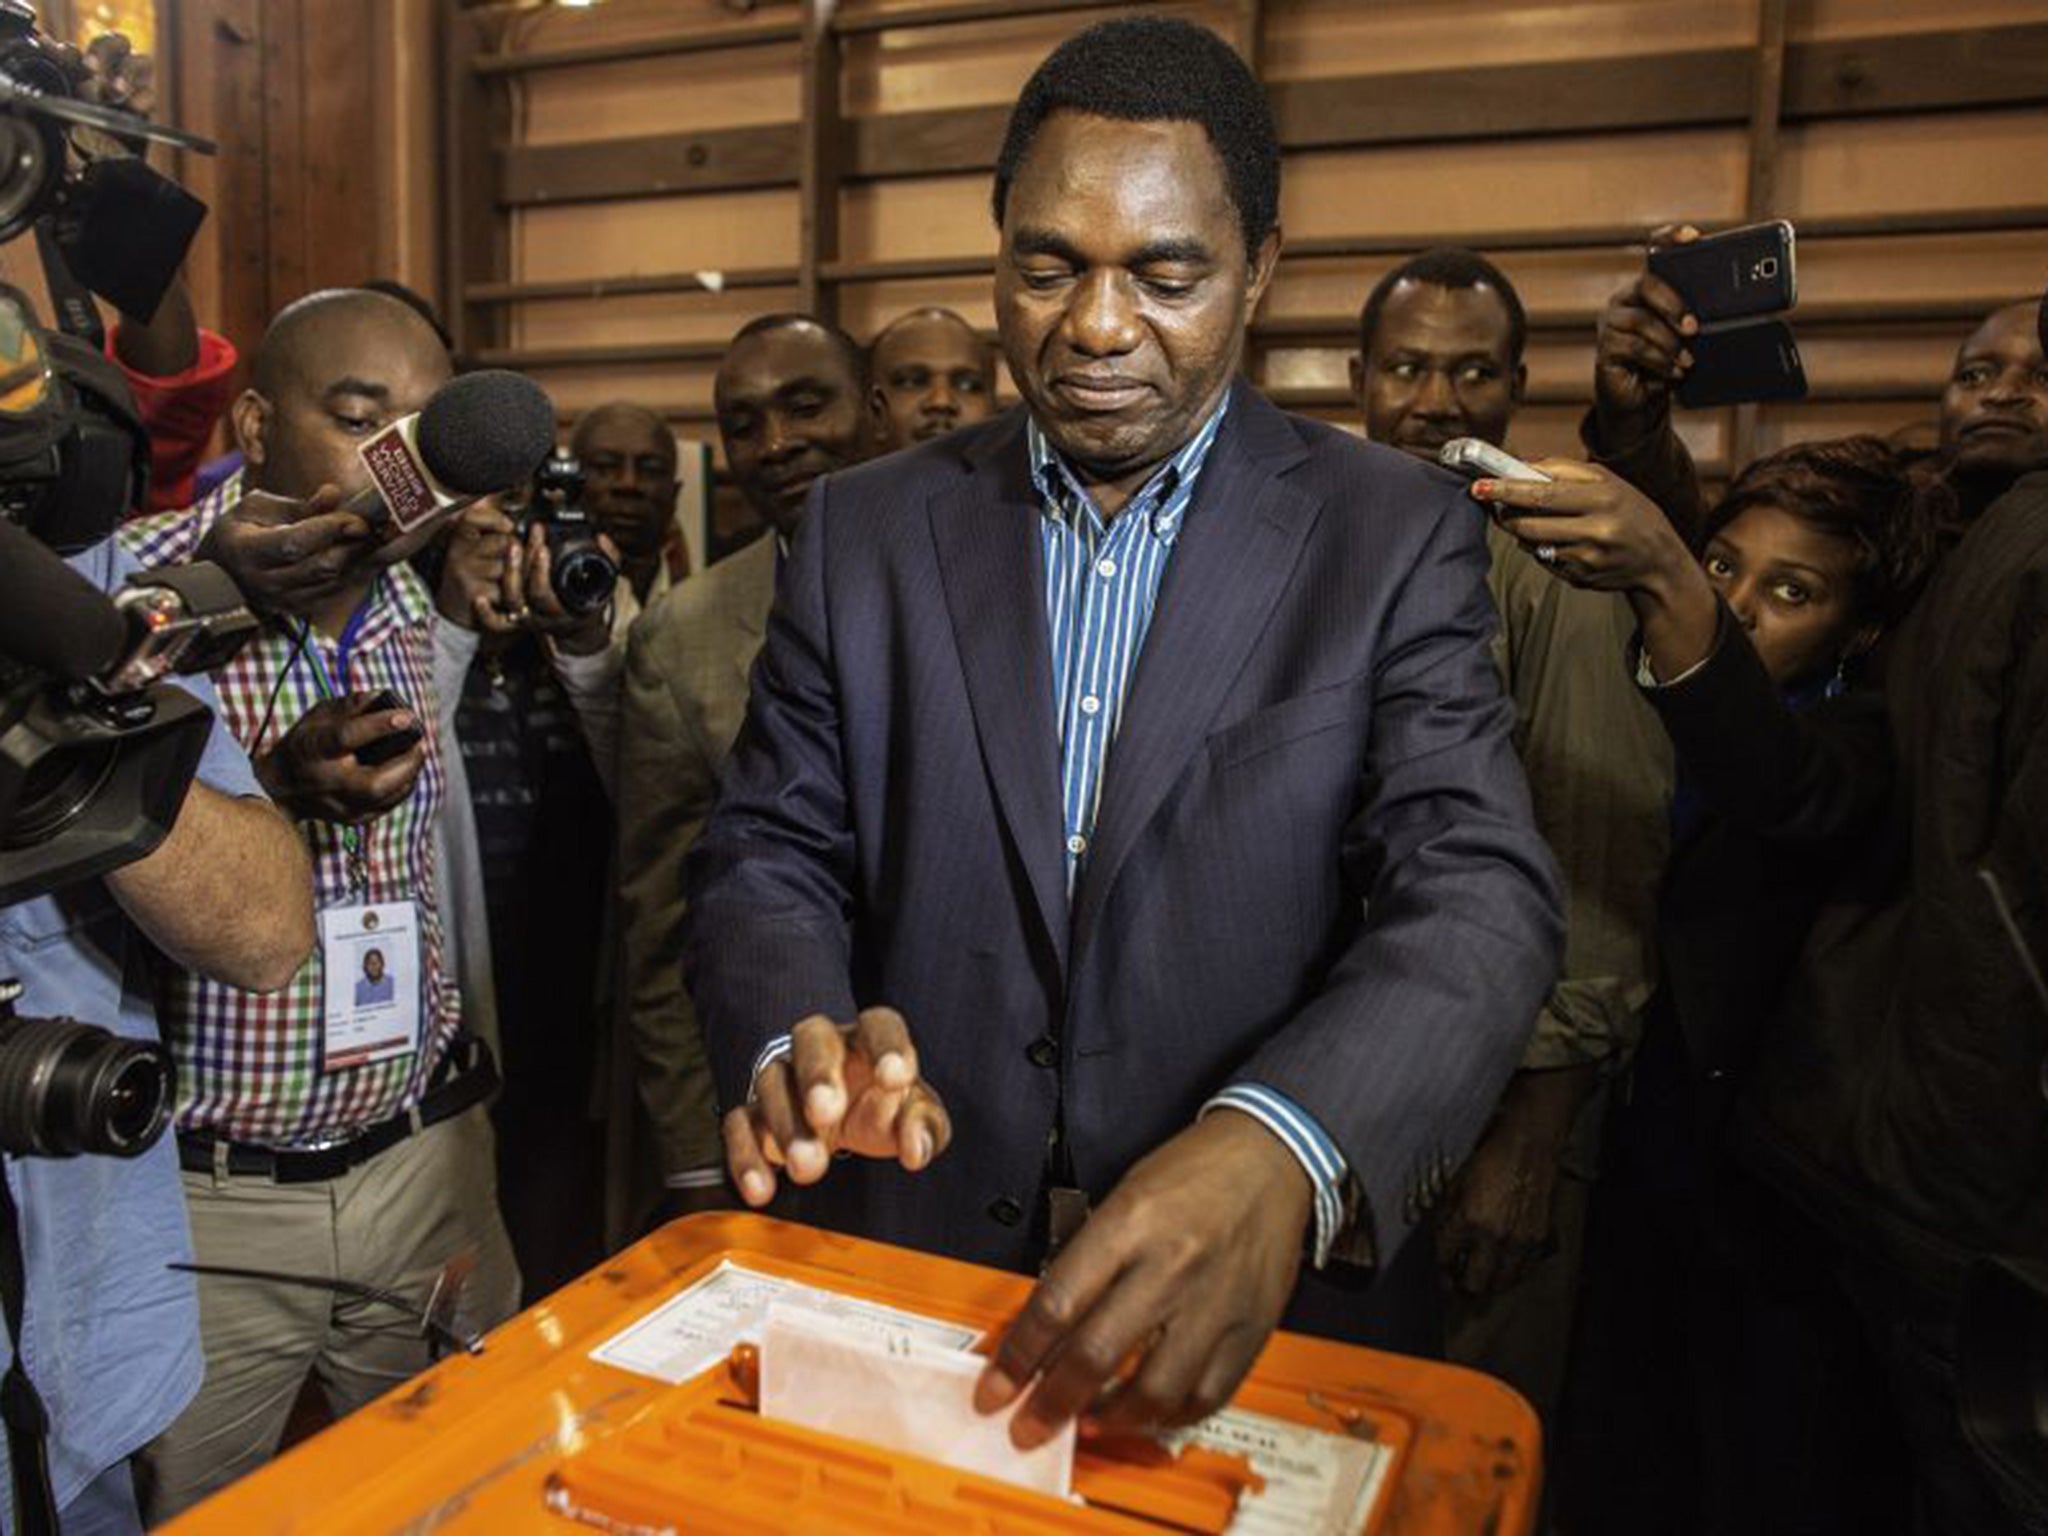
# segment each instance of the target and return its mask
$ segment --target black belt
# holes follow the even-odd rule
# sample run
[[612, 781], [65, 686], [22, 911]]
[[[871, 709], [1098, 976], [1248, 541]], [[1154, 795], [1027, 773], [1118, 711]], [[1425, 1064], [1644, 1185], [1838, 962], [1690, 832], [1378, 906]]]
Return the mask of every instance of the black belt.
[[486, 1100], [501, 1082], [490, 1052], [481, 1039], [466, 1036], [454, 1041], [435, 1074], [434, 1083], [414, 1108], [369, 1127], [344, 1142], [315, 1149], [282, 1149], [231, 1141], [207, 1132], [179, 1132], [178, 1139], [181, 1168], [194, 1173], [215, 1173], [218, 1148], [226, 1145], [226, 1171], [229, 1175], [266, 1177], [279, 1184], [313, 1183], [337, 1178], [431, 1125], [450, 1118]]

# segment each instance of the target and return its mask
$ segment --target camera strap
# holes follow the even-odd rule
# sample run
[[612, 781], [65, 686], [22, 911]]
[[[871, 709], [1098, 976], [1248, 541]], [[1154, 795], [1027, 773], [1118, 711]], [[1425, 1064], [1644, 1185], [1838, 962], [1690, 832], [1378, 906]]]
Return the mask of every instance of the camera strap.
[[35, 222], [34, 231], [37, 250], [45, 277], [46, 287], [60, 327], [64, 333], [85, 342], [97, 352], [104, 352], [106, 344], [104, 324], [91, 293], [79, 279], [66, 259], [56, 237], [53, 219], [46, 215]]
[[12, 1344], [9, 1366], [0, 1381], [0, 1420], [4, 1420], [14, 1507], [14, 1530], [21, 1536], [58, 1536], [59, 1527], [48, 1457], [49, 1416], [46, 1407], [27, 1374], [22, 1361], [26, 1276], [18, 1210], [8, 1181], [0, 1175], [0, 1305]]

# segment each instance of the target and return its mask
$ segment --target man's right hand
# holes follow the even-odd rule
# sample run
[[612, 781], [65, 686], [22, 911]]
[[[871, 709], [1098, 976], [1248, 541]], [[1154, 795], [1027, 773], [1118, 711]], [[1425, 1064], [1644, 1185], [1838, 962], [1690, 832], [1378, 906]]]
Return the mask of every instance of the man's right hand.
[[262, 492], [247, 492], [212, 525], [194, 557], [222, 565], [252, 607], [263, 612], [304, 617], [358, 580], [377, 547], [376, 530], [359, 514], [340, 510], [343, 494], [330, 484], [304, 504]]
[[371, 767], [358, 762], [353, 753], [392, 732], [419, 727], [413, 711], [367, 708], [374, 695], [356, 694], [322, 701], [304, 714], [269, 752], [253, 760], [258, 778], [272, 799], [293, 819], [353, 824], [375, 819], [407, 799], [426, 760], [423, 740], [387, 763]]
[[[1648, 436], [1669, 409], [1670, 393], [1693, 364], [1685, 345], [1700, 328], [1678, 293], [1646, 269], [1612, 296], [1599, 320], [1595, 365], [1595, 411], [1602, 442], [1611, 450]], [[1659, 228], [1649, 238], [1649, 249], [1698, 240], [1701, 232], [1689, 226]]]
[[920, 1078], [914, 1045], [902, 1015], [886, 1008], [870, 1008], [847, 1026], [818, 1015], [807, 1019], [791, 1031], [792, 1050], [759, 1071], [749, 1103], [726, 1114], [723, 1126], [729, 1172], [748, 1205], [765, 1206], [775, 1194], [777, 1166], [800, 1186], [823, 1178], [836, 1152], [895, 1160], [912, 1173], [928, 1166], [951, 1142], [951, 1122], [937, 1094]]

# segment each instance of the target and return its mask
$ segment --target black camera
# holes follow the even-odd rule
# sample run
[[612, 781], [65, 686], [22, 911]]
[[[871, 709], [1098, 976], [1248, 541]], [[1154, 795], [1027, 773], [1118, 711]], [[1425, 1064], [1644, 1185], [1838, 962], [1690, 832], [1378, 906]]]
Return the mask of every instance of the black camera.
[[22, 990], [16, 981], [0, 981], [0, 1151], [16, 1156], [68, 1157], [83, 1154], [135, 1157], [153, 1145], [168, 1123], [173, 1099], [174, 1070], [167, 1052], [158, 1044], [119, 1037], [103, 1028], [66, 1019], [38, 1019], [17, 1017], [13, 1005]]
[[103, 542], [147, 483], [147, 437], [119, 370], [72, 339], [40, 330], [20, 295], [0, 284], [0, 906], [100, 875], [153, 849], [174, 822], [210, 731], [210, 715], [192, 696], [162, 681], [171, 670], [203, 671], [224, 662], [258, 627], [237, 589], [219, 568], [198, 564], [146, 573], [110, 600], [55, 558]]
[[38, 35], [34, 8], [20, 0], [0, 0], [0, 244], [15, 238], [44, 220], [44, 257], [57, 260], [81, 283], [128, 314], [151, 317], [174, 278], [206, 214], [205, 204], [148, 166], [137, 152], [145, 139], [211, 154], [215, 147], [203, 138], [148, 122], [134, 114], [76, 99], [83, 68], [76, 52]]
[[595, 525], [583, 506], [586, 477], [578, 460], [567, 450], [557, 448], [536, 472], [526, 522], [544, 526], [550, 556], [552, 589], [566, 612], [581, 617], [601, 610], [612, 599], [619, 573], [616, 565], [599, 544]]

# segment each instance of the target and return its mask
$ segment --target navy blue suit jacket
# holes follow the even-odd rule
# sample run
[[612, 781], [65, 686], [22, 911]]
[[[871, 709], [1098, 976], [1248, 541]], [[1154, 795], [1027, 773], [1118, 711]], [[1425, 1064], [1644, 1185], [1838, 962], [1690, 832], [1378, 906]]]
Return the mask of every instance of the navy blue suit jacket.
[[922, 1174], [852, 1158], [781, 1207], [796, 1219], [1013, 1269], [1038, 1262], [1034, 1224], [1056, 1123], [1080, 1184], [1099, 1200], [1138, 1158], [1192, 1123], [1206, 1098], [1233, 1081], [1260, 1082], [1293, 1098], [1337, 1140], [1362, 1191], [1365, 1234], [1383, 1264], [1483, 1128], [1558, 970], [1560, 918], [1553, 862], [1535, 830], [1488, 641], [1494, 624], [1481, 513], [1449, 475], [1278, 409], [1241, 383], [1177, 537], [1107, 769], [1092, 851], [1070, 905], [1066, 887], [1038, 496], [1030, 482], [1022, 410], [820, 482], [787, 565], [716, 809], [689, 858], [686, 969], [724, 1104], [743, 1102], [758, 1052], [804, 1017], [885, 1003], [902, 1011], [956, 1130], [950, 1150]]

